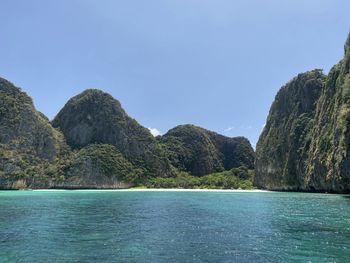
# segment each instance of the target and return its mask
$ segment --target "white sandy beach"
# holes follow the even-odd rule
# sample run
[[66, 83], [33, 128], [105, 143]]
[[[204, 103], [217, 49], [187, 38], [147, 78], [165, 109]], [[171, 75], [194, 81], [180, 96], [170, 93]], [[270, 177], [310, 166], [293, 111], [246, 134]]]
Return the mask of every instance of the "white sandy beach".
[[76, 189], [72, 190], [68, 189], [36, 189], [31, 191], [75, 191], [86, 192], [93, 191], [114, 192], [221, 192], [226, 193], [233, 192], [242, 193], [247, 192], [245, 193], [260, 192], [271, 192], [271, 191], [255, 189], [250, 190], [234, 189], [185, 189], [171, 188], [167, 189], [163, 188], [132, 188], [128, 189]]

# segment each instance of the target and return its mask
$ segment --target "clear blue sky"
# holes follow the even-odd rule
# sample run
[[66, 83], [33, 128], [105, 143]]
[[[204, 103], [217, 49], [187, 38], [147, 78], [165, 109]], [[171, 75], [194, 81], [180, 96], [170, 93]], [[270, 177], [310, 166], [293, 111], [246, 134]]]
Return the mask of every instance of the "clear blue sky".
[[69, 98], [88, 88], [98, 88], [110, 93], [121, 102], [127, 112], [144, 126], [158, 129], [162, 133], [179, 124], [191, 123], [230, 136], [245, 135], [255, 144], [265, 122], [269, 108], [278, 89], [298, 73], [317, 68], [323, 68], [326, 72], [342, 58], [344, 43], [350, 27], [350, 0], [176, 0], [123, 0], [0, 0], [1, 15], [0, 20], [0, 76], [8, 79], [28, 93], [34, 100], [36, 107], [51, 119], [55, 116]]

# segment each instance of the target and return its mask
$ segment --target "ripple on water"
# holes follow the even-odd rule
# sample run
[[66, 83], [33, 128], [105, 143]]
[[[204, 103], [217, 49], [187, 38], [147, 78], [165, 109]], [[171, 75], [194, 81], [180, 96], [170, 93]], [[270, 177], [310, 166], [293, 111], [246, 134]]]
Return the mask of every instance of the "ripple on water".
[[62, 192], [0, 192], [0, 262], [173, 262], [346, 262], [350, 257], [350, 200], [339, 195], [329, 195], [294, 193], [238, 193], [194, 192], [87, 192], [66, 191]]

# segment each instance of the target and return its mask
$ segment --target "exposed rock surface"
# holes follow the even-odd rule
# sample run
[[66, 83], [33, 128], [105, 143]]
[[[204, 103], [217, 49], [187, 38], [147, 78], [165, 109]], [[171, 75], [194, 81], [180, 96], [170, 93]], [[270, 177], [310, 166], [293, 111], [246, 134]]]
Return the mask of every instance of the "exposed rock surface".
[[[199, 176], [224, 171], [230, 171], [226, 174], [215, 174], [208, 178], [214, 182], [216, 177], [225, 178], [232, 174], [246, 174], [250, 179], [252, 174], [251, 170], [254, 166], [254, 152], [248, 140], [242, 137], [230, 138], [218, 134], [192, 125], [184, 125], [174, 128], [162, 137], [154, 138], [149, 131], [127, 115], [118, 101], [108, 94], [98, 90], [88, 90], [70, 99], [51, 124], [46, 117], [34, 108], [31, 98], [8, 81], [0, 78], [0, 189], [53, 188], [67, 188], [71, 189], [86, 188], [126, 188], [138, 183], [145, 183], [152, 178], [158, 177], [162, 178], [185, 177], [191, 174]], [[232, 172], [231, 168], [239, 168], [240, 173]], [[239, 183], [236, 179], [228, 178], [231, 183]]]
[[279, 190], [298, 189], [303, 187], [306, 168], [306, 160], [308, 157], [311, 139], [311, 133], [314, 123], [316, 104], [321, 94], [325, 77], [320, 71], [316, 70], [299, 75], [281, 89], [276, 96], [275, 100], [272, 105], [270, 111], [266, 124], [257, 144], [256, 158], [256, 171], [255, 182], [256, 186], [270, 189]]
[[124, 156], [124, 157], [134, 165], [140, 168], [144, 168], [145, 176], [152, 176], [171, 177], [176, 173], [159, 146], [156, 140], [149, 131], [135, 120], [129, 117], [122, 107], [120, 103], [110, 95], [99, 90], [87, 90], [82, 93], [70, 99], [64, 107], [58, 114], [53, 121], [53, 126], [59, 128], [64, 134], [68, 144], [73, 148], [78, 149], [88, 145], [97, 143], [114, 145]]
[[54, 180], [54, 177], [48, 178], [47, 171], [52, 170], [51, 163], [55, 163], [59, 156], [65, 153], [68, 149], [63, 136], [59, 131], [53, 128], [46, 117], [34, 108], [31, 98], [25, 93], [6, 80], [0, 78], [0, 188], [12, 189], [25, 188], [32, 186], [46, 187], [51, 179]]
[[140, 172], [131, 165], [113, 145], [90, 145], [78, 151], [71, 152], [65, 142], [63, 134], [59, 131], [52, 127], [48, 119], [34, 108], [31, 98], [8, 81], [0, 78], [0, 189], [51, 188], [121, 188], [130, 187]]
[[75, 189], [84, 188], [95, 188], [99, 189], [120, 188], [127, 188], [132, 186], [134, 181], [141, 175], [141, 171], [134, 168], [132, 164], [126, 160], [120, 152], [112, 145], [90, 145], [74, 153], [69, 164], [66, 168], [66, 174], [64, 180], [56, 184], [54, 187]]
[[257, 145], [255, 186], [262, 188], [277, 190], [319, 191], [338, 192], [350, 192], [350, 158], [349, 154], [350, 140], [350, 77], [349, 73], [350, 61], [350, 35], [345, 46], [345, 55], [343, 60], [332, 68], [328, 76], [324, 76], [320, 71], [316, 70], [299, 75], [280, 90], [270, 110], [266, 125]]
[[307, 161], [307, 168], [305, 182], [309, 189], [321, 190], [339, 192], [350, 192], [350, 74], [349, 70], [350, 66], [350, 33], [345, 46], [345, 55], [342, 61], [333, 67], [330, 72], [325, 83], [321, 96], [318, 102], [316, 111], [315, 122], [312, 132], [312, 140], [310, 148], [310, 155]]
[[170, 130], [163, 136], [157, 139], [164, 145], [169, 159], [174, 166], [180, 170], [188, 172], [193, 175], [200, 176], [231, 169], [236, 167], [245, 166], [250, 169], [254, 167], [254, 152], [248, 140], [242, 137], [231, 138], [224, 136], [218, 134], [193, 125], [180, 125]]
[[53, 127], [44, 115], [35, 110], [31, 98], [8, 81], [0, 78], [0, 189], [51, 188], [127, 188], [137, 183], [143, 183], [152, 177], [176, 177], [181, 170], [197, 175], [201, 175], [228, 170], [235, 167], [244, 166], [251, 169], [253, 165], [254, 153], [248, 141], [243, 138], [228, 138], [192, 125], [180, 126], [171, 130], [163, 138], [155, 139], [149, 131], [127, 115], [118, 101], [108, 94], [98, 90], [88, 90], [70, 99], [53, 121]]
[[47, 118], [36, 110], [33, 105], [31, 98], [25, 93], [11, 83], [4, 79], [0, 78], [0, 143], [8, 146], [12, 149], [27, 152], [41, 158], [48, 160], [53, 160], [64, 146], [64, 142], [63, 135], [58, 131], [53, 128]]

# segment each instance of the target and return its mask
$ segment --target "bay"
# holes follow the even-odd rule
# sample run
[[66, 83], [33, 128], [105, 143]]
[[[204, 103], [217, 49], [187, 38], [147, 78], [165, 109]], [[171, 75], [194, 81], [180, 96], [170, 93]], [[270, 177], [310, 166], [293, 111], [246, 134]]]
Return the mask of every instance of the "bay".
[[227, 192], [173, 192], [63, 191], [0, 191], [0, 262], [350, 262], [350, 198], [342, 195], [299, 193], [249, 192], [245, 193]]

